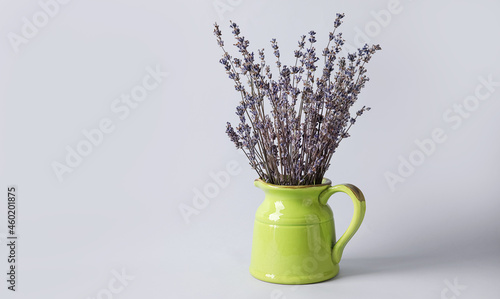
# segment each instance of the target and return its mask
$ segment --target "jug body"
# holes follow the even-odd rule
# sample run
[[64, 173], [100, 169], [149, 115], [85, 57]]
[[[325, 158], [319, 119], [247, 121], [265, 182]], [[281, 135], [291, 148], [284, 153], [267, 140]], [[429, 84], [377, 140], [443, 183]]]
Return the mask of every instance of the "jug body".
[[332, 188], [330, 180], [324, 180], [322, 185], [298, 186], [280, 186], [268, 184], [260, 180], [256, 180], [255, 185], [265, 192], [264, 200], [257, 210], [255, 217], [250, 272], [255, 278], [269, 282], [285, 284], [304, 284], [324, 281], [332, 278], [338, 274], [340, 257], [336, 259], [334, 255], [336, 242], [333, 212], [326, 202], [329, 196], [335, 192], [328, 191]]

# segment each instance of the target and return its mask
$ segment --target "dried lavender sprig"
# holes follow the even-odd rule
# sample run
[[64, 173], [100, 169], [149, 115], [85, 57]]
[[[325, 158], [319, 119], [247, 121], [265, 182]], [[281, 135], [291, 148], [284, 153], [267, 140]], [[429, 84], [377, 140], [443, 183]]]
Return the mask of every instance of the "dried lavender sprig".
[[[224, 52], [223, 57], [220, 62], [225, 66], [226, 71], [229, 75], [229, 77], [235, 81], [235, 89], [241, 93], [242, 103], [245, 112], [250, 121], [253, 121], [248, 112], [248, 103], [244, 102], [247, 95], [246, 91], [239, 78], [235, 65], [240, 67], [241, 62], [236, 58], [233, 65], [231, 57], [224, 48], [224, 44], [221, 38], [222, 34], [217, 23], [215, 25], [214, 34], [216, 35], [219, 45]], [[269, 176], [269, 170], [267, 171], [268, 175], [265, 175], [262, 168], [262, 164], [255, 160], [255, 157], [262, 157], [262, 147], [259, 141], [257, 142], [258, 148], [256, 153], [254, 148], [250, 148], [246, 147], [246, 152], [244, 146], [241, 147], [245, 154], [249, 158], [251, 166], [259, 173], [259, 176], [264, 178]], [[239, 35], [239, 29], [235, 23], [231, 22], [231, 26], [233, 29], [233, 34]], [[248, 137], [238, 135], [239, 139], [236, 142], [240, 142], [240, 140], [245, 140], [247, 145], [251, 145], [253, 143], [248, 141]], [[239, 40], [242, 44], [241, 48], [244, 49], [248, 46], [246, 40]], [[235, 141], [235, 136], [229, 132], [231, 140]], [[242, 119], [240, 114], [240, 125], [244, 125], [244, 119]], [[265, 163], [264, 166], [272, 165], [272, 163]], [[256, 127], [252, 122], [252, 128]]]

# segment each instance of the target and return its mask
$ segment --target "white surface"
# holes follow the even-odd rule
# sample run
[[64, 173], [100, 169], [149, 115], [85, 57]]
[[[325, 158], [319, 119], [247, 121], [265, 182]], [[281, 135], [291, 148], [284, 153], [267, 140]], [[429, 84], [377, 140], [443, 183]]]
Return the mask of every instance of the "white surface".
[[[318, 34], [318, 47], [324, 43], [337, 11], [347, 14], [341, 29], [349, 44], [355, 44], [360, 31], [376, 19], [371, 12], [386, 10], [392, 1], [270, 1], [219, 0], [232, 9], [218, 15], [213, 1], [70, 1], [16, 53], [8, 40], [9, 32], [21, 33], [24, 17], [31, 19], [41, 9], [37, 1], [0, 1], [0, 91], [2, 116], [0, 180], [2, 188], [15, 183], [19, 188], [19, 273], [17, 294], [7, 291], [3, 273], [0, 280], [0, 298], [109, 298], [174, 298], [454, 298], [500, 298], [500, 204], [498, 190], [500, 86], [458, 125], [443, 118], [443, 113], [475, 93], [481, 77], [500, 81], [499, 1], [400, 1], [396, 15], [369, 38], [371, 43], [380, 43], [383, 50], [375, 55], [368, 68], [370, 79], [358, 102], [374, 108], [357, 122], [351, 135], [339, 148], [327, 176], [336, 183], [349, 182], [359, 186], [367, 197], [367, 214], [362, 227], [347, 246], [338, 277], [325, 283], [297, 287], [268, 284], [252, 278], [248, 272], [254, 212], [264, 196], [252, 183], [255, 175], [224, 134], [226, 121], [236, 121], [237, 96], [218, 61], [221, 53], [212, 34], [212, 23], [219, 22], [228, 45], [230, 38], [229, 19], [236, 20], [253, 48], [270, 48], [269, 39], [277, 37], [283, 57], [291, 57], [299, 36], [314, 28]], [[66, 146], [74, 148], [84, 137], [80, 131], [97, 128], [102, 118], [109, 118], [116, 128], [60, 183], [50, 165], [65, 160]], [[414, 142], [428, 138], [439, 127], [448, 137], [392, 192], [383, 175], [389, 171], [397, 174], [400, 155], [407, 159], [418, 148]], [[169, 75], [123, 120], [110, 109], [113, 101], [143, 82], [147, 67], [158, 66]], [[187, 224], [178, 209], [181, 204], [192, 205], [196, 190], [202, 190], [214, 182], [209, 173], [223, 171], [233, 159], [240, 170]], [[346, 228], [352, 213], [351, 201], [340, 195], [331, 199], [339, 236]], [[6, 234], [6, 198], [0, 197], [0, 238]], [[0, 241], [0, 274], [7, 268], [5, 238]], [[113, 272], [123, 270], [133, 278], [120, 287]], [[458, 293], [448, 289], [455, 282], [466, 287]]]

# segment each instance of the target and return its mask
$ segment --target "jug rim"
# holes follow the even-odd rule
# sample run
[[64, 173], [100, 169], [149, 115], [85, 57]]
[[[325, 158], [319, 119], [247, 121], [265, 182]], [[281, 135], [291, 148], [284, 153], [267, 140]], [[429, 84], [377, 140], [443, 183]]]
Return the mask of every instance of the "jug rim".
[[307, 188], [320, 187], [331, 186], [332, 183], [330, 179], [326, 178], [323, 178], [322, 184], [306, 185], [280, 185], [268, 183], [263, 180], [260, 178], [256, 179], [255, 178], [255, 182], [259, 182], [266, 185], [271, 188], [282, 189], [303, 189]]

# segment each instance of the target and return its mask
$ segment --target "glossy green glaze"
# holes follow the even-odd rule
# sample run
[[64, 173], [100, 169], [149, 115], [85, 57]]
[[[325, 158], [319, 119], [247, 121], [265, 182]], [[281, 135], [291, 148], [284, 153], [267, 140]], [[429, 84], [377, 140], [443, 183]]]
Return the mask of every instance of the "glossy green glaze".
[[[264, 201], [257, 210], [255, 220], [250, 271], [255, 278], [268, 282], [284, 284], [302, 284], [313, 283], [327, 280], [337, 275], [339, 271], [339, 263], [345, 246], [360, 226], [365, 213], [365, 200], [361, 191], [355, 186], [348, 184], [332, 186], [330, 180], [324, 179], [322, 185], [296, 186], [281, 186], [269, 184], [259, 179], [254, 184], [265, 192], [265, 197]], [[343, 192], [349, 195], [354, 204], [354, 215], [347, 230], [338, 241], [336, 241], [333, 214], [327, 203], [330, 196], [337, 192]]]

